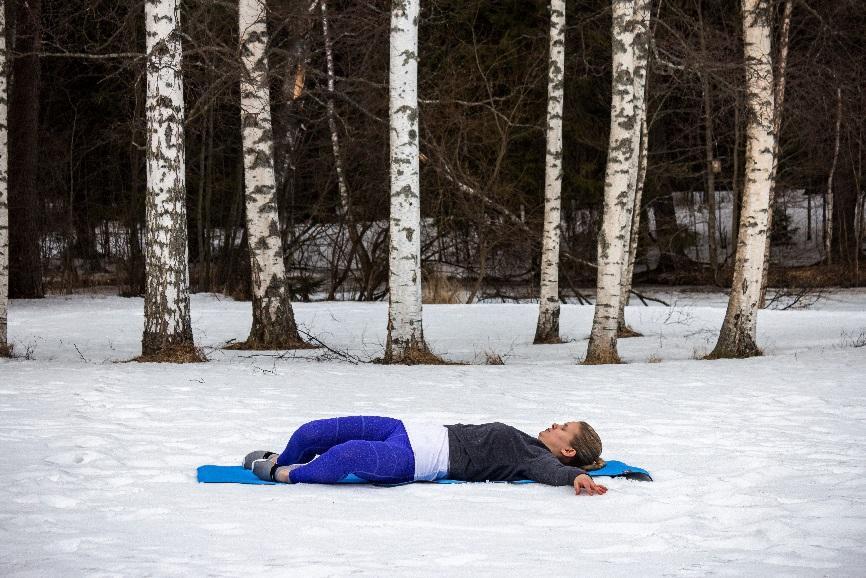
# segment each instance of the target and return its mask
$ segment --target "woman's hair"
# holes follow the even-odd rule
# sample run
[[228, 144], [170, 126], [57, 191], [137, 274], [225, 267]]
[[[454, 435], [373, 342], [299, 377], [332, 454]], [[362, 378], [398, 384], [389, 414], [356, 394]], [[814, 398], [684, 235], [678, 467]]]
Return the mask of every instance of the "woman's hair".
[[581, 421], [577, 423], [580, 425], [579, 432], [571, 439], [570, 446], [576, 451], [575, 455], [568, 461], [568, 465], [574, 466], [587, 471], [597, 470], [604, 466], [606, 462], [600, 457], [602, 450], [602, 443], [596, 431], [586, 422]]

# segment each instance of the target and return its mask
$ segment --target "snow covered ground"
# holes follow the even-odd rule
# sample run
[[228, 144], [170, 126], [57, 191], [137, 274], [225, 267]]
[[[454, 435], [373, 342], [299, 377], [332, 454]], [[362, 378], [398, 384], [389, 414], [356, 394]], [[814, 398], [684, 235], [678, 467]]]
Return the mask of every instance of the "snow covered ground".
[[[311, 576], [371, 575], [468, 576], [503, 575], [863, 575], [866, 549], [866, 346], [866, 292], [836, 292], [807, 311], [762, 311], [759, 336], [767, 356], [748, 360], [707, 362], [693, 359], [711, 349], [724, 312], [725, 296], [683, 293], [663, 295], [673, 306], [631, 307], [628, 316], [645, 337], [620, 342], [626, 365], [588, 368], [574, 362], [584, 354], [593, 309], [565, 305], [561, 327], [571, 342], [555, 346], [532, 346], [536, 309], [532, 304], [425, 306], [425, 332], [434, 350], [452, 360], [481, 361], [488, 352], [503, 356], [506, 366], [387, 367], [323, 359], [321, 351], [279, 358], [221, 351], [220, 343], [247, 336], [250, 305], [201, 295], [193, 297], [194, 333], [213, 361], [206, 364], [179, 366], [121, 363], [139, 353], [143, 303], [136, 299], [78, 297], [12, 302], [10, 336], [18, 352], [32, 359], [0, 360], [0, 575]], [[587, 419], [604, 439], [604, 456], [644, 466], [656, 476], [654, 484], [612, 479], [605, 497], [577, 497], [567, 488], [503, 484], [413, 485], [394, 488], [365, 487], [197, 485], [194, 468], [203, 463], [232, 464], [251, 449], [280, 449], [292, 429], [308, 419], [358, 413], [390, 415], [445, 423], [501, 420], [533, 433], [558, 420]], [[332, 347], [367, 358], [381, 354], [386, 320], [385, 304], [340, 303], [297, 304], [299, 322]]]

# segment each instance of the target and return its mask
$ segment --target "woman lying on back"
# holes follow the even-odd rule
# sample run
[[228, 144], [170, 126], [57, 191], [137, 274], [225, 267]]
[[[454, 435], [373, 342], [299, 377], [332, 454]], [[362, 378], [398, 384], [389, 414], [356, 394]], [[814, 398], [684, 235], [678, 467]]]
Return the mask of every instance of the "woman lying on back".
[[416, 424], [386, 417], [368, 416], [353, 416], [311, 421], [299, 427], [292, 435], [282, 454], [265, 451], [253, 451], [245, 457], [244, 465], [262, 479], [285, 483], [336, 484], [351, 475], [373, 483], [392, 484], [447, 478], [472, 482], [530, 480], [554, 486], [573, 486], [575, 493], [604, 494], [608, 488], [594, 482], [586, 472], [603, 467], [605, 462], [600, 457], [602, 446], [600, 438], [590, 425], [579, 420], [562, 424], [554, 423], [535, 438], [513, 427], [498, 422], [476, 425], [459, 424], [442, 426]]

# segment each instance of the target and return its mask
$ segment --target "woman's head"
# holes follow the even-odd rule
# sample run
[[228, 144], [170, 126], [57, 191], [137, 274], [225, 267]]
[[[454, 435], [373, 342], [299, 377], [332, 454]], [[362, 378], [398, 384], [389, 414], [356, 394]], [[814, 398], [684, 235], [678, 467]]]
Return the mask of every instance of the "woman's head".
[[575, 454], [571, 459], [569, 465], [575, 466], [587, 471], [596, 470], [604, 467], [605, 462], [600, 456], [602, 452], [602, 443], [598, 434], [587, 422], [580, 421], [578, 431], [571, 440], [570, 445], [575, 450]]
[[602, 450], [602, 443], [599, 436], [590, 425], [582, 421], [573, 421], [563, 424], [555, 423], [545, 430], [539, 433], [538, 437], [558, 459], [567, 465], [575, 466], [588, 471], [598, 469], [604, 466], [605, 462], [600, 457]]

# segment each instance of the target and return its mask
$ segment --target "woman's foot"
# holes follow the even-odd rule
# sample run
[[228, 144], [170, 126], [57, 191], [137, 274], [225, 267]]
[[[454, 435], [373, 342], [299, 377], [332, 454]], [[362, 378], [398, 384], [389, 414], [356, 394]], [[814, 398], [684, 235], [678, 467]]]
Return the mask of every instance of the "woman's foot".
[[278, 456], [275, 452], [258, 450], [251, 452], [244, 457], [243, 466], [246, 469], [252, 469], [254, 461], [264, 459], [275, 462]]
[[283, 483], [292, 483], [289, 475], [291, 471], [301, 466], [303, 464], [294, 464], [286, 466], [278, 466], [275, 462], [268, 459], [260, 459], [253, 462], [252, 471], [259, 479], [266, 481], [271, 481]]
[[290, 472], [304, 464], [293, 464], [291, 465], [278, 467], [273, 473], [273, 477], [274, 481], [282, 483], [293, 483], [290, 478]]

